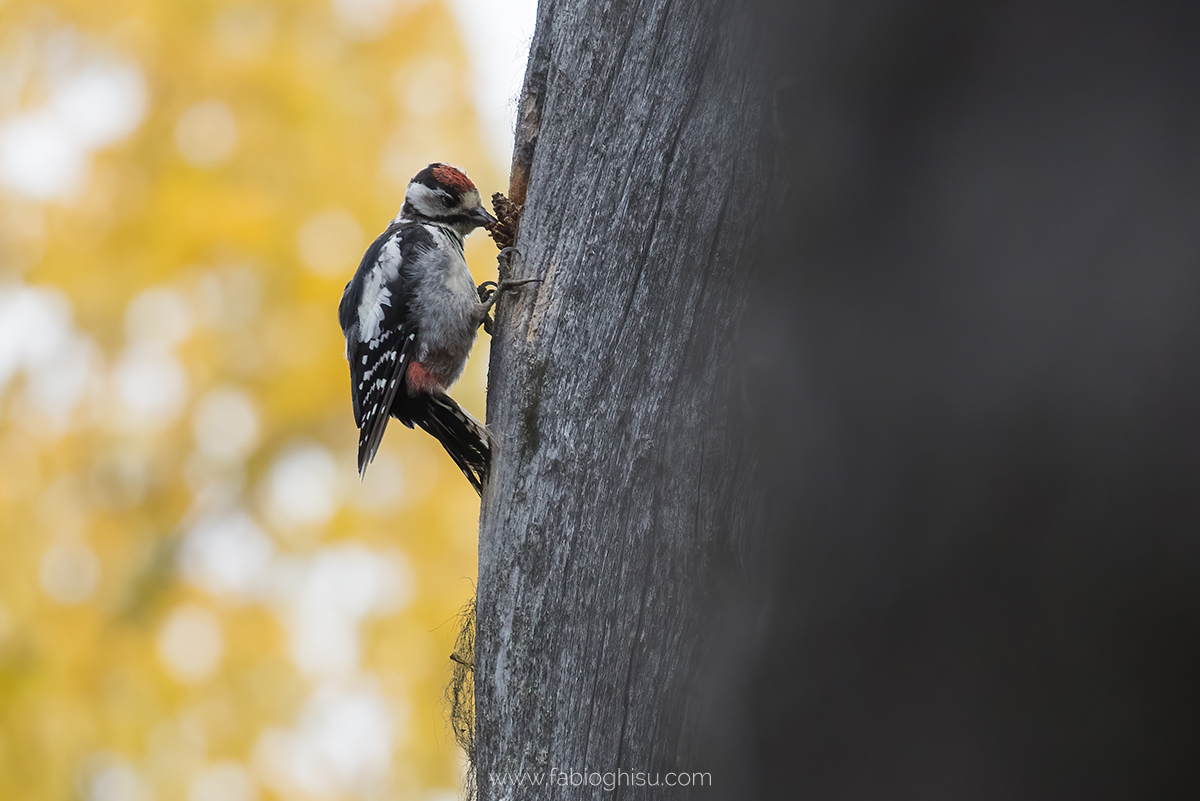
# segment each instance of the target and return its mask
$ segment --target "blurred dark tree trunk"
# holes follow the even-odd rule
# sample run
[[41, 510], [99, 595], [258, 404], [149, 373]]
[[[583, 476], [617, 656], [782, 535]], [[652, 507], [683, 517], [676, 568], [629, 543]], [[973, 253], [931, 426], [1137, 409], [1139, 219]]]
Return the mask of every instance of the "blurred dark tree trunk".
[[[479, 788], [483, 798], [600, 798], [601, 792], [492, 785], [492, 773], [526, 770], [709, 770], [715, 786], [690, 793], [708, 799], [1170, 798], [1200, 763], [1200, 431], [1200, 11], [1195, 4], [782, 0], [754, 2], [542, 2], [524, 99], [512, 191], [528, 197], [515, 276], [543, 276], [540, 288], [501, 301], [488, 415], [501, 443], [481, 526], [477, 670]], [[660, 789], [618, 791], [618, 797], [663, 798]]]
[[[769, 174], [760, 137], [768, 114], [766, 81], [749, 35], [749, 16], [737, 1], [670, 2], [555, 0], [541, 3], [525, 86], [510, 196], [525, 204], [513, 277], [540, 277], [544, 282], [501, 301], [492, 351], [487, 419], [500, 444], [482, 511], [476, 663], [478, 787], [481, 798], [601, 797], [604, 789], [504, 787], [492, 774], [557, 770], [598, 772], [699, 770], [684, 736], [713, 700], [697, 692], [697, 652], [715, 611], [713, 587], [737, 585], [752, 510], [750, 458], [732, 401], [741, 391], [730, 379], [730, 360], [748, 290], [749, 250], [760, 231]], [[660, 798], [669, 791], [661, 787], [636, 790], [637, 797]]]
[[778, 104], [790, 190], [763, 266], [746, 348], [774, 353], [750, 381], [775, 499], [769, 535], [776, 585], [764, 650], [745, 664], [753, 687], [758, 782], [766, 799], [1163, 799], [1197, 784], [1200, 735], [1200, 426], [1200, 5], [1180, 2], [980, 2], [764, 2], [777, 52]]

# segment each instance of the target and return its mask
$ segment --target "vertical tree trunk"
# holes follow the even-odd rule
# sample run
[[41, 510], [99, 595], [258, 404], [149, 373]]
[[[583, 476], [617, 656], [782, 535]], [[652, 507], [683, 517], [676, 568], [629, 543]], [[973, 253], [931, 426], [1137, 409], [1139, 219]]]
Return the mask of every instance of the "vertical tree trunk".
[[[476, 657], [476, 734], [478, 791], [482, 799], [563, 797], [563, 788], [508, 785], [499, 775], [554, 770], [586, 772], [699, 770], [682, 721], [704, 715], [702, 694], [689, 698], [714, 587], [737, 585], [746, 531], [754, 513], [750, 458], [735, 428], [737, 388], [729, 379], [732, 347], [747, 291], [748, 250], [754, 243], [769, 176], [761, 143], [767, 106], [756, 54], [748, 44], [748, 17], [734, 1], [544, 0], [540, 7], [521, 109], [511, 195], [525, 204], [512, 277], [543, 280], [500, 302], [490, 370], [488, 421], [499, 443], [481, 520]], [[600, 797], [603, 788], [568, 789], [571, 798]], [[663, 797], [660, 787], [633, 791], [636, 797]]]
[[[1019, 0], [973, 4], [760, 0], [758, 31], [736, 2], [543, 0], [523, 104], [512, 193], [528, 193], [516, 275], [543, 277], [537, 289], [503, 300], [494, 348], [488, 419], [501, 441], [481, 529], [477, 685], [479, 789], [483, 798], [600, 797], [601, 789], [520, 786], [493, 779], [518, 771], [712, 771], [712, 799], [1165, 797], [1195, 774], [1200, 553], [1197, 548], [1200, 380], [1197, 293], [1197, 13], [1186, 4], [1121, 1], [1077, 6]], [[755, 472], [738, 415], [747, 398], [765, 469]], [[662, 798], [666, 788], [619, 788], [616, 797]], [[760, 258], [755, 294], [746, 301], [751, 247]], [[764, 131], [786, 143], [776, 172]], [[790, 175], [790, 189], [775, 201], [775, 175]], [[736, 367], [748, 379], [745, 393], [726, 378]], [[757, 61], [772, 49], [770, 76]]]

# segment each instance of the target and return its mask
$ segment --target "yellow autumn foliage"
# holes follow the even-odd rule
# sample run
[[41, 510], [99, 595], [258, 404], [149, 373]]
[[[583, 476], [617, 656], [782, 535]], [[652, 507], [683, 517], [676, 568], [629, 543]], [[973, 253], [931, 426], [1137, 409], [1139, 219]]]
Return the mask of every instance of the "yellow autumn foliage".
[[[407, 178], [434, 159], [463, 165], [486, 195], [501, 186], [501, 173], [485, 154], [470, 97], [464, 46], [444, 2], [311, 0], [280, 1], [6, 0], [0, 3], [0, 800], [85, 799], [89, 801], [454, 798], [463, 764], [442, 710], [458, 611], [473, 592], [478, 504], [473, 491], [431, 438], [394, 425], [362, 485], [353, 469], [356, 444], [336, 306], [364, 248], [397, 212]], [[481, 417], [487, 354], [484, 337], [454, 395]], [[494, 246], [479, 233], [467, 245], [478, 280], [494, 277]]]

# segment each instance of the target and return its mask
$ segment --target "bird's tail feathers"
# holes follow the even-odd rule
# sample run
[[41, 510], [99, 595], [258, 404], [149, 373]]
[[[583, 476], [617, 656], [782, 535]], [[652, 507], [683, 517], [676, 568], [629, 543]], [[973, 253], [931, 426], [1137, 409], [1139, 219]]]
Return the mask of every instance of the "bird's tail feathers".
[[415, 416], [415, 422], [438, 440], [472, 485], [480, 495], [489, 474], [492, 439], [486, 427], [472, 416], [447, 394], [436, 392], [425, 396], [428, 400], [425, 414]]

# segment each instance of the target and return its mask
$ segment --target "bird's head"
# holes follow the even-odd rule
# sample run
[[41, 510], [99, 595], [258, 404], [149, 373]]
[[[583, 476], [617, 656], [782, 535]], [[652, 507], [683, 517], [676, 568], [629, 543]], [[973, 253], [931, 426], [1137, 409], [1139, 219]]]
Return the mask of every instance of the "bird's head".
[[457, 168], [441, 163], [434, 163], [419, 172], [410, 182], [407, 188], [402, 215], [415, 219], [424, 219], [454, 228], [464, 236], [479, 226], [490, 227], [497, 220], [482, 207], [479, 191], [467, 176]]

